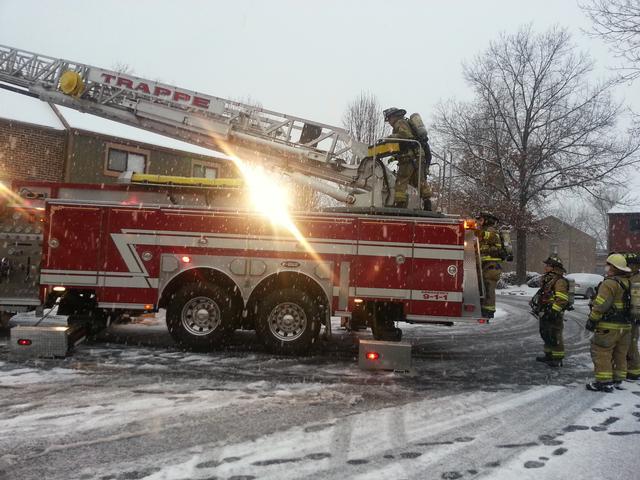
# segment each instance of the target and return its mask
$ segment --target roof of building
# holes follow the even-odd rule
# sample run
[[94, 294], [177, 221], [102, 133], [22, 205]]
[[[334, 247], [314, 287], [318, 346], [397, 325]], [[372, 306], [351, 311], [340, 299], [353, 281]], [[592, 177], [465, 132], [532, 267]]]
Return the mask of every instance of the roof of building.
[[[201, 155], [228, 161], [230, 157], [221, 152], [178, 140], [103, 118], [64, 107], [58, 107], [59, 111], [71, 128], [112, 136], [134, 141], [194, 154]], [[0, 118], [17, 121], [64, 131], [65, 127], [48, 104], [37, 99], [5, 90], [0, 89]]]
[[591, 235], [576, 227], [566, 222], [553, 215], [548, 215], [550, 216], [545, 217], [540, 220], [542, 222], [547, 222], [545, 223], [553, 222], [557, 224], [561, 224], [565, 228], [571, 229], [580, 233], [587, 237], [589, 237], [595, 241], [595, 238]]
[[616, 205], [608, 211], [608, 214], [627, 214], [640, 213], [640, 205], [623, 205], [619, 204]]
[[57, 117], [51, 108], [45, 103], [37, 99], [0, 89], [0, 118], [22, 122], [40, 126], [43, 126], [60, 130], [64, 130], [64, 126]]

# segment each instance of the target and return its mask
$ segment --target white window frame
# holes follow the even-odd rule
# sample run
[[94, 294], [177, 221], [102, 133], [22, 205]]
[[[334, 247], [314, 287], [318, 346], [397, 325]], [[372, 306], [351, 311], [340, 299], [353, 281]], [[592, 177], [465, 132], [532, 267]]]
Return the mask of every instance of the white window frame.
[[106, 143], [106, 151], [104, 167], [104, 174], [110, 176], [118, 176], [124, 171], [115, 170], [109, 168], [110, 151], [115, 150], [127, 153], [127, 164], [128, 162], [128, 154], [135, 154], [144, 157], [144, 171], [135, 173], [147, 173], [149, 166], [150, 151], [138, 148], [133, 146], [111, 143]]
[[206, 171], [208, 169], [215, 171], [215, 179], [219, 178], [219, 165], [212, 163], [200, 161], [196, 161], [192, 161], [191, 173], [191, 177], [196, 178], [208, 178], [206, 177], [195, 177], [195, 171], [196, 167], [202, 168]]

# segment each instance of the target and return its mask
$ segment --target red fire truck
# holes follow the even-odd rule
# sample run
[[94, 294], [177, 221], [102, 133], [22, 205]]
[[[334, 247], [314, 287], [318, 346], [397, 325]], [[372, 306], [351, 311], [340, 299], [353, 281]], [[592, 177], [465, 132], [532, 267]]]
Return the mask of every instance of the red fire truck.
[[0, 46], [0, 84], [15, 91], [209, 147], [222, 149], [233, 157], [270, 166], [291, 181], [315, 188], [347, 204], [314, 212], [295, 212], [279, 224], [247, 204], [247, 185], [225, 180], [164, 178], [132, 173], [129, 184], [107, 186], [18, 182], [5, 192], [3, 264], [0, 302], [8, 312], [59, 299], [58, 312], [98, 326], [121, 313], [166, 310], [168, 328], [179, 345], [202, 350], [220, 343], [237, 328], [254, 328], [268, 349], [282, 353], [303, 353], [318, 339], [321, 328], [330, 335], [330, 316], [346, 317], [354, 324], [370, 325], [377, 338], [400, 339], [394, 322], [453, 324], [457, 322], [485, 323], [480, 314], [481, 283], [477, 240], [463, 219], [420, 210], [418, 193], [410, 190], [409, 209], [391, 208], [395, 177], [382, 159], [403, 148], [395, 139], [370, 147], [358, 144], [342, 129], [93, 67]]

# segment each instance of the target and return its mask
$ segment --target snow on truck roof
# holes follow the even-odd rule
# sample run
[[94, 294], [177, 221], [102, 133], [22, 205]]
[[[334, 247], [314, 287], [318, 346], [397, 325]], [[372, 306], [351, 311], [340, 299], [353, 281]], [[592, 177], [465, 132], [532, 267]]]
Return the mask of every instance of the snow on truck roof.
[[[223, 153], [137, 128], [89, 114], [80, 112], [69, 108], [59, 106], [58, 109], [71, 128], [83, 130], [110, 136], [118, 137], [136, 142], [145, 143], [171, 149], [210, 157], [223, 160], [231, 160], [228, 156]], [[66, 128], [47, 103], [31, 97], [0, 89], [0, 118], [61, 130]]]

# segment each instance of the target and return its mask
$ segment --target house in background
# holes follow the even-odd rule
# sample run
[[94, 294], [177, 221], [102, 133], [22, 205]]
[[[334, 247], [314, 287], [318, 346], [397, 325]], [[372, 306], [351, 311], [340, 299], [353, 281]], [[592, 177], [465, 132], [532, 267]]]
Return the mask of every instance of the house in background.
[[58, 107], [15, 93], [0, 90], [0, 181], [10, 181], [14, 179], [24, 179], [86, 183], [114, 183], [122, 172], [131, 171], [142, 173], [211, 178], [239, 176], [230, 158], [222, 153], [63, 107]]
[[640, 206], [614, 206], [608, 213], [609, 220], [608, 239], [608, 243], [609, 251], [626, 252], [640, 252]]
[[[543, 262], [550, 254], [556, 254], [561, 258], [568, 273], [594, 273], [596, 269], [596, 242], [595, 238], [553, 216], [548, 216], [540, 221], [542, 231], [547, 232], [541, 235], [529, 234], [527, 241], [527, 271], [542, 273], [544, 267]], [[504, 271], [515, 270], [515, 262], [507, 262], [504, 266]], [[514, 258], [517, 251], [517, 244], [514, 243]]]

